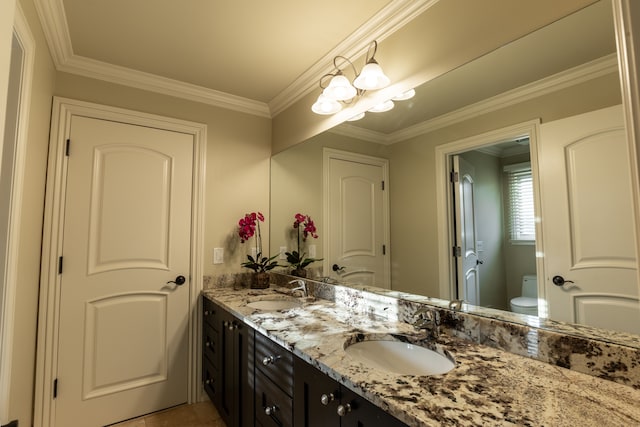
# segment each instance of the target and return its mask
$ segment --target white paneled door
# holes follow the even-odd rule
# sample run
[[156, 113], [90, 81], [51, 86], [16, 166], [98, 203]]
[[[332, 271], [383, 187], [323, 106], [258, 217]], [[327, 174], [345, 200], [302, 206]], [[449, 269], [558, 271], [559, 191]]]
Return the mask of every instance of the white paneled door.
[[327, 232], [327, 252], [325, 256], [325, 270], [348, 282], [390, 288], [390, 267], [388, 246], [388, 198], [385, 192], [385, 183], [387, 172], [387, 160], [343, 152], [335, 151], [325, 151], [326, 182], [325, 201]]
[[[188, 322], [189, 318], [189, 285], [192, 191], [193, 135], [76, 115], [72, 116], [64, 211], [59, 332], [55, 426], [101, 426], [186, 402], [188, 398], [189, 358]], [[184, 275], [185, 283], [177, 278]]]
[[547, 275], [544, 279], [549, 318], [620, 331], [640, 333], [640, 311], [638, 296], [636, 244], [634, 228], [629, 154], [621, 106], [616, 106], [541, 125], [540, 152], [541, 165], [540, 169], [542, 212], [542, 228], [545, 240], [544, 261]]
[[479, 290], [479, 263], [476, 236], [475, 204], [474, 191], [475, 182], [474, 180], [475, 170], [472, 165], [456, 154], [452, 158], [454, 174], [457, 178], [453, 184], [455, 220], [456, 258], [458, 297], [473, 305], [480, 305]]

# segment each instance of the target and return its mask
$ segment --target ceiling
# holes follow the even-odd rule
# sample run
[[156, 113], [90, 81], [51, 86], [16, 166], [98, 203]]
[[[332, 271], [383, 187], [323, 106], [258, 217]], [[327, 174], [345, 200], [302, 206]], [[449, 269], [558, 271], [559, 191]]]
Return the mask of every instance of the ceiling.
[[273, 117], [310, 91], [316, 89], [319, 77], [330, 70], [333, 57], [338, 54], [354, 57], [360, 55], [373, 39], [382, 40], [438, 0], [325, 0], [321, 2], [294, 0], [263, 1], [259, 0], [108, 0], [35, 0], [36, 5], [55, 64], [58, 70], [128, 85], [262, 116]]

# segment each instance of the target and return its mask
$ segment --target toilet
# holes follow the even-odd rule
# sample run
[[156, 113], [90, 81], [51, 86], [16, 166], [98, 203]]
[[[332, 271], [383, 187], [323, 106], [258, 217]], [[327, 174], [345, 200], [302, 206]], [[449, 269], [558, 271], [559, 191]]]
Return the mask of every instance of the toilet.
[[538, 312], [537, 283], [537, 279], [536, 275], [524, 275], [522, 279], [521, 292], [521, 297], [516, 297], [510, 300], [510, 308], [512, 312], [537, 316]]

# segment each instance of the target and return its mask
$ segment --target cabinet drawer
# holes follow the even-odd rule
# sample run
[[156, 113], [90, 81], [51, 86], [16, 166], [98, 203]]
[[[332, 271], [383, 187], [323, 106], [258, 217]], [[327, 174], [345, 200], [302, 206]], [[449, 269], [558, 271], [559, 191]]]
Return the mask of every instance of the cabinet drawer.
[[217, 328], [217, 320], [220, 314], [219, 312], [220, 308], [206, 297], [202, 297], [203, 301], [203, 323], [205, 324], [209, 323], [212, 327]]
[[219, 341], [218, 332], [209, 324], [204, 322], [203, 327], [203, 340], [202, 345], [203, 351], [203, 355], [210, 360], [214, 367], [218, 365], [218, 360], [219, 354], [220, 349], [218, 348], [220, 340]]
[[203, 357], [202, 366], [202, 373], [204, 388], [207, 394], [212, 402], [217, 403], [217, 388], [216, 379], [218, 376], [216, 371], [213, 365], [209, 359]]
[[292, 396], [293, 392], [293, 354], [284, 348], [263, 335], [256, 332], [255, 341], [255, 363], [257, 368], [283, 390], [287, 395]]
[[260, 371], [256, 371], [255, 380], [255, 413], [256, 423], [265, 427], [273, 426], [284, 427], [288, 427], [292, 426], [293, 409], [292, 408], [292, 398], [285, 393]]

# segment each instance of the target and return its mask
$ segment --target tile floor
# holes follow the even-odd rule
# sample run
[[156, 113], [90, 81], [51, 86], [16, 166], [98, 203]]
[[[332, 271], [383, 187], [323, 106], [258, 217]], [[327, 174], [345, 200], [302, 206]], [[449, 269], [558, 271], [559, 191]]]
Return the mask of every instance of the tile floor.
[[112, 425], [111, 427], [227, 427], [210, 401], [182, 405], [176, 407]]

